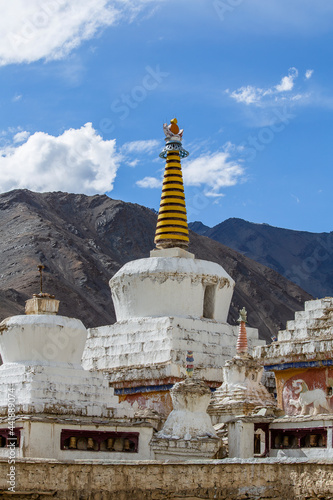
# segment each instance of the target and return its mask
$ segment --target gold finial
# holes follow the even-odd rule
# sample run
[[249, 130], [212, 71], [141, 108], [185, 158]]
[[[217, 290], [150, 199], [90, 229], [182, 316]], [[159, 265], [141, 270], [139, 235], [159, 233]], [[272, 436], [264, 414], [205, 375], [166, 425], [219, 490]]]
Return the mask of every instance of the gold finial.
[[169, 130], [174, 134], [178, 134], [179, 132], [179, 128], [177, 124], [177, 120], [178, 119], [174, 118], [170, 120]]
[[238, 320], [236, 321], [241, 322], [245, 322], [246, 324], [247, 320], [247, 312], [244, 306], [241, 310], [239, 310], [240, 315]]
[[[181, 154], [182, 159], [190, 154], [180, 146], [179, 148], [179, 143], [181, 144], [182, 139], [184, 130], [179, 128], [177, 118], [170, 119], [170, 124], [164, 123], [163, 128], [166, 137], [165, 139], [167, 143], [171, 143], [175, 141], [178, 143], [178, 148], [176, 145], [176, 148]], [[159, 157], [166, 158], [166, 152], [167, 151], [163, 150]], [[172, 150], [172, 147], [168, 147], [167, 150]]]

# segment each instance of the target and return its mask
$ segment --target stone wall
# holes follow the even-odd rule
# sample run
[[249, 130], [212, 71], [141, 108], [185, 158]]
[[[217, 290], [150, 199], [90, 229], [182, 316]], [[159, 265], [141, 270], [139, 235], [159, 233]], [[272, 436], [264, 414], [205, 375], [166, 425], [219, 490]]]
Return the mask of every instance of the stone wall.
[[[222, 460], [180, 463], [146, 462], [132, 462], [125, 464], [120, 462], [92, 461], [62, 463], [55, 461], [48, 462], [40, 459], [16, 462], [16, 491], [15, 498], [21, 500], [31, 498], [45, 500], [49, 498], [79, 500], [186, 500], [212, 499], [227, 500], [273, 500], [333, 499], [333, 461], [296, 461], [291, 459], [279, 460], [274, 459], [258, 460]], [[6, 477], [10, 467], [6, 461], [0, 461], [0, 498], [8, 499]]]

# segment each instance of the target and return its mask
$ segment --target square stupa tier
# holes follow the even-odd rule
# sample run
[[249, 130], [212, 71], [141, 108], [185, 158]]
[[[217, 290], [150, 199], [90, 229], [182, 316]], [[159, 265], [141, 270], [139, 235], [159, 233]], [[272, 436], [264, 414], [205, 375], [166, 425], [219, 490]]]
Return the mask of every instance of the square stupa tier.
[[[195, 376], [206, 381], [211, 388], [217, 388], [222, 382], [222, 368], [226, 360], [231, 358], [235, 353], [238, 331], [238, 327], [229, 325], [227, 319], [235, 282], [220, 265], [208, 261], [195, 259], [193, 255], [181, 249], [173, 248], [153, 251], [150, 258], [129, 262], [109, 281], [118, 322], [112, 325], [90, 329], [83, 357], [83, 365], [85, 369], [102, 371], [108, 374], [110, 384], [115, 388], [115, 392], [120, 398], [132, 402], [136, 400], [161, 412], [168, 413], [172, 409], [170, 397], [168, 393], [174, 383], [185, 378], [186, 354], [187, 350], [193, 351]], [[248, 328], [249, 348], [265, 343], [258, 339], [258, 330]]]

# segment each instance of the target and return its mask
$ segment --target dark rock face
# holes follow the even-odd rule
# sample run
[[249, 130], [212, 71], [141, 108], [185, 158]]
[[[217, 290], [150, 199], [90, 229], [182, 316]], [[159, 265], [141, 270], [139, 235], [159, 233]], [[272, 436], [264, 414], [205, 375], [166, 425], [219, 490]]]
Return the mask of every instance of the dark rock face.
[[266, 224], [257, 224], [235, 218], [231, 218], [209, 229], [199, 222], [191, 223], [190, 228], [200, 234], [207, 236], [236, 250], [246, 256], [278, 272], [304, 289], [315, 297], [320, 298], [333, 295], [333, 233], [314, 233], [290, 230], [270, 226]]
[[[0, 211], [2, 234], [0, 242], [0, 272], [1, 276], [0, 303], [0, 320], [11, 315], [23, 313], [25, 300], [39, 291], [39, 275], [36, 267], [40, 263], [45, 265], [44, 291], [54, 294], [60, 301], [59, 314], [80, 318], [87, 327], [110, 324], [116, 321], [108, 282], [118, 269], [128, 261], [149, 256], [149, 252], [154, 246], [153, 242], [156, 222], [156, 213], [142, 206], [111, 199], [106, 195], [86, 196], [59, 192], [47, 193], [34, 193], [27, 190], [15, 190], [0, 196]], [[222, 265], [237, 283], [229, 316], [229, 322], [234, 325], [240, 308], [244, 306], [248, 309], [249, 326], [259, 327], [260, 337], [268, 340], [294, 316], [294, 311], [303, 309], [304, 300], [312, 299], [310, 295], [272, 270], [215, 241], [191, 232], [191, 251], [199, 258], [216, 262]]]

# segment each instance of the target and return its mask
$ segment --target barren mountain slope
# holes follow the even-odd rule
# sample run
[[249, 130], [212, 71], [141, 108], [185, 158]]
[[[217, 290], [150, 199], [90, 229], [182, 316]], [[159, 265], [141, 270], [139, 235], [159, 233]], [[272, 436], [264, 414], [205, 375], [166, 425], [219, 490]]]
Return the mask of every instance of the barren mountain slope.
[[[44, 290], [54, 294], [61, 301], [59, 314], [80, 318], [87, 327], [108, 324], [116, 321], [108, 283], [113, 274], [125, 263], [131, 260], [149, 256], [149, 252], [152, 248], [157, 214], [142, 206], [111, 199], [105, 195], [88, 196], [63, 193], [35, 193], [25, 190], [16, 190], [0, 195], [0, 219], [1, 223], [0, 260], [1, 287], [0, 294], [0, 312], [1, 318], [24, 311], [24, 301], [39, 290], [39, 279], [36, 267], [39, 262], [45, 264], [45, 281]], [[191, 251], [195, 253], [196, 257], [220, 263], [237, 283], [228, 320], [234, 324], [238, 317], [238, 309], [244, 306], [248, 309], [249, 325], [259, 328], [261, 338], [268, 339], [294, 315], [294, 311], [302, 309], [304, 300], [311, 299], [310, 295], [272, 270], [215, 241], [191, 232]]]
[[333, 233], [315, 233], [285, 229], [264, 224], [253, 223], [237, 218], [230, 218], [211, 228], [205, 226], [200, 222], [191, 223], [190, 228], [199, 234], [204, 235], [228, 246], [248, 257], [278, 272], [318, 298], [333, 295]]

